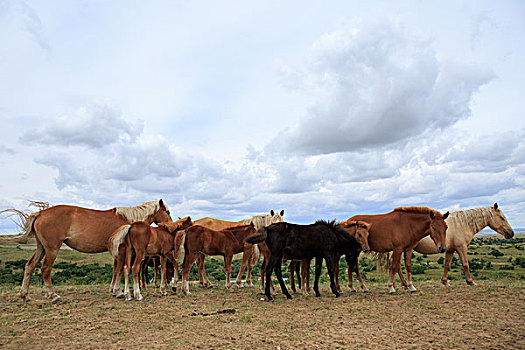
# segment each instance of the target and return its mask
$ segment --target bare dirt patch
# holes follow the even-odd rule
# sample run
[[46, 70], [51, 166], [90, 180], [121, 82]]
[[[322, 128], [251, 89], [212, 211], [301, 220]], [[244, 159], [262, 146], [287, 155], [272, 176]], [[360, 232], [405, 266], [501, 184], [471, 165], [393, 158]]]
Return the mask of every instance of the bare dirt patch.
[[3, 288], [0, 295], [0, 347], [8, 349], [28, 348], [54, 348], [58, 349], [85, 348], [97, 349], [152, 348], [182, 348], [275, 349], [348, 348], [371, 349], [386, 348], [393, 349], [452, 348], [456, 349], [505, 348], [525, 349], [525, 295], [523, 282], [510, 280], [493, 282], [484, 281], [482, 285], [470, 287], [458, 282], [450, 289], [443, 288], [436, 281], [419, 283], [423, 293], [413, 294], [403, 291], [396, 295], [388, 295], [382, 283], [370, 284], [371, 293], [345, 293], [337, 300], [326, 287], [321, 290], [322, 298], [296, 294], [294, 300], [287, 300], [279, 293], [274, 304], [262, 301], [257, 289], [233, 289], [229, 292], [223, 288], [204, 289], [192, 286], [192, 296], [173, 295], [163, 297], [151, 286], [144, 294], [145, 301], [124, 302], [108, 295], [106, 285], [57, 287], [65, 302], [54, 306], [42, 294], [42, 289], [31, 287], [32, 302], [24, 304], [16, 295], [18, 287]]

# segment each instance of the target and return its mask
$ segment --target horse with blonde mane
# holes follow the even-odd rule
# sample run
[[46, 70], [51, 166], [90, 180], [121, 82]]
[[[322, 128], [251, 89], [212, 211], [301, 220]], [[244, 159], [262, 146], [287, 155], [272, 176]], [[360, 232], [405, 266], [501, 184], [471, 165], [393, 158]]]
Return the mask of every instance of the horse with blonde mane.
[[44, 282], [47, 288], [47, 296], [55, 303], [61, 301], [61, 297], [54, 292], [50, 278], [52, 266], [56, 258], [58, 251], [64, 243], [73, 249], [85, 253], [99, 253], [107, 251], [107, 245], [110, 235], [121, 225], [136, 221], [145, 221], [149, 223], [172, 221], [168, 208], [162, 200], [156, 201], [150, 201], [134, 207], [117, 207], [107, 210], [99, 210], [67, 205], [58, 205], [33, 213], [27, 218], [23, 234], [15, 237], [4, 238], [0, 241], [22, 242], [34, 235], [36, 239], [37, 249], [25, 266], [24, 275], [20, 293], [20, 297], [29, 302], [28, 292], [31, 276], [39, 262], [44, 259], [41, 269]]
[[[218, 231], [231, 227], [249, 224], [253, 222], [256, 230], [270, 225], [274, 223], [283, 221], [284, 210], [277, 212], [271, 210], [269, 214], [261, 214], [236, 222], [217, 219], [206, 217], [195, 221], [194, 224]], [[246, 266], [248, 267], [246, 283], [249, 287], [253, 287], [251, 273], [254, 266], [256, 266], [259, 260], [261, 250], [266, 249], [264, 242], [256, 246], [246, 242], [239, 272], [236, 278], [236, 285], [242, 286], [242, 277]], [[202, 286], [213, 286], [206, 274], [204, 267], [204, 254], [200, 254], [197, 258], [197, 265], [199, 277], [199, 281]], [[178, 248], [176, 253], [177, 258], [182, 244], [182, 239], [178, 238]], [[263, 275], [263, 271], [261, 271], [261, 278]], [[263, 278], [261, 283], [264, 283]], [[265, 266], [266, 260], [263, 264]]]
[[[449, 213], [442, 214], [435, 210], [425, 207], [397, 207], [390, 213], [374, 215], [356, 215], [350, 218], [351, 221], [357, 220], [366, 222], [372, 225], [369, 231], [368, 241], [371, 251], [379, 253], [386, 253], [392, 251], [392, 256], [389, 274], [389, 280], [387, 284], [388, 289], [391, 294], [395, 293], [394, 282], [395, 274], [401, 272], [401, 267], [400, 262], [402, 253], [411, 249], [423, 238], [430, 235], [431, 240], [436, 247], [438, 251], [443, 252], [447, 251], [446, 242], [446, 234], [447, 226], [444, 220], [448, 217]], [[417, 291], [410, 279], [407, 284], [409, 288], [412, 292]], [[407, 259], [411, 260], [411, 254]]]
[[[445, 221], [448, 227], [446, 238], [446, 247], [444, 269], [443, 275], [441, 281], [445, 286], [450, 287], [447, 277], [454, 251], [458, 253], [460, 259], [465, 272], [466, 283], [470, 285], [475, 285], [470, 273], [467, 252], [468, 247], [474, 236], [487, 226], [499, 234], [503, 235], [507, 239], [514, 237], [514, 232], [502, 211], [496, 202], [493, 206], [481, 207], [451, 212], [449, 217]], [[419, 241], [413, 249], [419, 253], [424, 254], [436, 254], [440, 253], [429, 237], [425, 237]], [[407, 257], [412, 255], [412, 250], [405, 252], [405, 262], [407, 273], [407, 278], [410, 279], [411, 271], [411, 264], [406, 264]]]

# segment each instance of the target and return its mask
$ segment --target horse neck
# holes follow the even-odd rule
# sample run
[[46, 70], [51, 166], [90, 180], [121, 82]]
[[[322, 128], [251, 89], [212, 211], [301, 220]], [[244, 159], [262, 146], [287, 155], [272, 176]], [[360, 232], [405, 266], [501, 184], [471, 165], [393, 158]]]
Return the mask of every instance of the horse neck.
[[[489, 225], [490, 221], [490, 213], [486, 211], [491, 209], [489, 207], [480, 207], [456, 212], [452, 213], [452, 215], [447, 221], [451, 219], [454, 220], [455, 225], [461, 227], [460, 232], [463, 232], [467, 237], [469, 242], [472, 240], [473, 236], [482, 230]], [[456, 232], [459, 230], [455, 230]]]

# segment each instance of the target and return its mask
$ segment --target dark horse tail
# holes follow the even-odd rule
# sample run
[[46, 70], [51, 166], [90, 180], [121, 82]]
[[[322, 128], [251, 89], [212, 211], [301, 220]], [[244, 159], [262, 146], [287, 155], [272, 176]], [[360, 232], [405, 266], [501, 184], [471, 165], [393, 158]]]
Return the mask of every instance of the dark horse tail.
[[266, 240], [267, 236], [266, 228], [263, 228], [263, 229], [259, 231], [254, 235], [250, 236], [245, 239], [246, 242], [252, 244], [260, 243]]

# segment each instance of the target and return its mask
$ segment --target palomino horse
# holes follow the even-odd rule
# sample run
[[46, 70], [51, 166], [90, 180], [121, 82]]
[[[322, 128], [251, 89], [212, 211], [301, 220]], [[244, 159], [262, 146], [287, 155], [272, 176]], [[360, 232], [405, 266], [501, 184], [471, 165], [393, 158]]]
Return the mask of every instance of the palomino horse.
[[76, 250], [85, 253], [98, 253], [107, 251], [107, 245], [110, 235], [121, 225], [136, 221], [145, 221], [149, 223], [172, 221], [168, 208], [162, 200], [158, 201], [150, 201], [134, 207], [118, 207], [104, 211], [66, 205], [57, 205], [30, 215], [25, 226], [25, 234], [11, 239], [9, 241], [26, 241], [30, 236], [35, 235], [37, 246], [36, 251], [26, 265], [20, 295], [22, 299], [29, 301], [28, 292], [31, 276], [38, 263], [44, 258], [41, 269], [44, 282], [48, 290], [46, 295], [55, 303], [61, 301], [61, 297], [54, 292], [50, 278], [52, 266], [59, 250], [63, 243]]
[[242, 252], [246, 252], [247, 249], [252, 249], [252, 247], [245, 244], [245, 238], [255, 233], [255, 227], [252, 222], [248, 225], [235, 226], [218, 231], [214, 230], [198, 225], [194, 225], [185, 231], [184, 247], [185, 253], [182, 269], [182, 289], [185, 294], [190, 294], [189, 289], [189, 271], [199, 254], [214, 255], [223, 255], [226, 274], [226, 288], [231, 287], [230, 280], [231, 266], [233, 255]]
[[[441, 282], [446, 286], [450, 286], [447, 277], [454, 251], [458, 253], [460, 259], [465, 272], [466, 282], [470, 285], [475, 285], [470, 273], [467, 255], [467, 249], [474, 235], [479, 232], [487, 226], [498, 233], [509, 239], [514, 236], [514, 232], [502, 211], [496, 202], [493, 206], [472, 208], [472, 209], [451, 212], [449, 217], [445, 221], [448, 227], [446, 238], [446, 248], [444, 270]], [[439, 253], [432, 241], [429, 237], [425, 237], [418, 242], [414, 250], [422, 254], [437, 254]], [[407, 271], [407, 278], [411, 273], [411, 266], [405, 263]], [[404, 253], [406, 262], [407, 257], [412, 255], [411, 250]]]
[[[141, 221], [119, 227], [111, 236], [108, 242], [108, 249], [116, 261], [118, 261], [117, 266], [116, 286], [113, 286], [113, 290], [117, 292], [117, 297], [124, 296], [126, 300], [131, 300], [129, 288], [129, 273], [131, 261], [132, 251], [135, 251], [135, 258], [132, 269], [133, 273], [134, 297], [137, 301], [143, 299], [140, 291], [139, 274], [143, 260], [147, 256], [160, 256], [161, 270], [161, 284], [160, 291], [162, 295], [167, 295], [166, 286], [166, 261], [167, 259], [173, 263], [175, 262], [174, 251], [175, 233], [189, 227], [193, 224], [189, 216], [174, 222], [159, 223], [157, 227], [152, 227], [146, 222]], [[123, 269], [124, 271], [125, 286], [123, 295], [119, 289], [118, 284]], [[125, 261], [122, 267], [122, 262], [125, 256]]]
[[[400, 262], [402, 253], [411, 249], [424, 237], [430, 235], [431, 239], [436, 246], [438, 251], [443, 252], [447, 251], [446, 242], [446, 234], [447, 226], [444, 220], [448, 217], [449, 213], [442, 214], [435, 210], [425, 207], [400, 207], [387, 214], [369, 215], [355, 215], [348, 220], [361, 220], [371, 224], [368, 238], [370, 249], [375, 252], [382, 253], [393, 251], [392, 256], [392, 262], [390, 268], [388, 287], [390, 294], [395, 293], [394, 282], [394, 277], [396, 273], [401, 271]], [[417, 291], [410, 280], [408, 280], [408, 288], [413, 292]]]
[[[265, 241], [271, 253], [266, 272], [266, 280], [270, 281], [271, 275], [274, 270], [282, 290], [288, 299], [292, 298], [285, 285], [282, 276], [281, 266], [284, 253], [290, 258], [299, 260], [316, 258], [314, 289], [316, 296], [320, 296], [318, 285], [323, 258], [325, 260], [330, 278], [330, 286], [333, 293], [338, 297], [340, 296], [335, 286], [333, 271], [333, 258], [335, 254], [345, 254], [348, 262], [357, 260], [359, 244], [341, 225], [337, 225], [333, 222], [326, 222], [321, 220], [311, 225], [299, 225], [283, 222], [273, 224], [258, 231], [256, 235], [247, 238], [246, 241], [253, 244]], [[270, 283], [266, 283], [265, 293], [269, 301], [273, 301], [270, 291]]]
[[[346, 230], [354, 237], [361, 246], [362, 251], [366, 253], [370, 252], [370, 247], [368, 242], [368, 238], [371, 225], [363, 221], [358, 221], [348, 220], [345, 222], [341, 223]], [[352, 272], [355, 272], [358, 279], [360, 283], [361, 288], [364, 293], [369, 291], [364, 284], [361, 275], [359, 271], [359, 266], [357, 258], [354, 265], [347, 265], [348, 279], [348, 285], [351, 292], [357, 292], [353, 287]], [[335, 256], [334, 269], [336, 287], [339, 292], [341, 292], [341, 288], [339, 282], [339, 262], [340, 256]]]
[[[208, 217], [200, 219], [194, 222], [195, 225], [199, 225], [214, 230], [220, 230], [235, 226], [244, 225], [253, 222], [256, 230], [274, 223], [283, 221], [284, 210], [277, 212], [271, 210], [269, 214], [264, 214], [256, 215], [251, 218], [244, 219], [237, 222], [221, 220]], [[247, 247], [244, 251], [239, 272], [236, 278], [236, 284], [241, 287], [244, 268], [248, 267], [246, 282], [246, 285], [253, 287], [251, 276], [251, 272], [254, 266], [258, 263], [259, 259], [260, 253], [256, 246], [249, 245], [246, 243]], [[200, 254], [197, 259], [197, 265], [200, 284], [204, 286], [210, 286], [212, 285], [207, 276], [204, 267], [204, 254]], [[178, 257], [178, 251], [180, 251], [180, 245], [182, 245], [182, 239], [179, 239], [179, 247], [176, 253], [176, 257]], [[264, 249], [264, 247], [259, 246], [259, 248]]]

